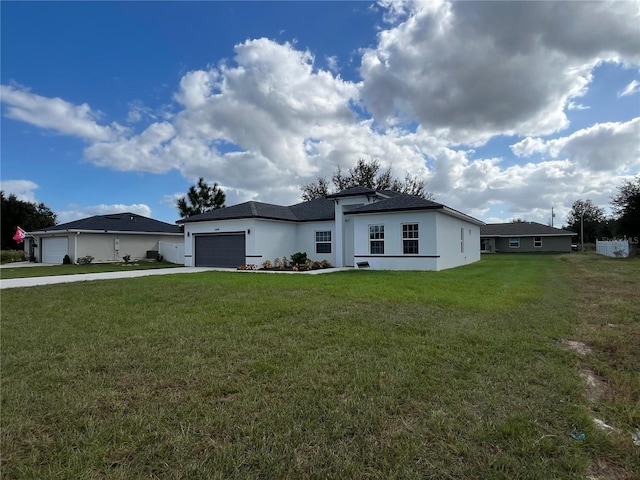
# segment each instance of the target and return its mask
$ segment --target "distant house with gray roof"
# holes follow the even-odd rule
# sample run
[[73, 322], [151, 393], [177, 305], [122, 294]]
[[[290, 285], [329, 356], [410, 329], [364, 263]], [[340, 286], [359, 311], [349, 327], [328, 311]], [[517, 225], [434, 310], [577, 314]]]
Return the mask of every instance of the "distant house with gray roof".
[[484, 224], [480, 229], [481, 253], [520, 253], [543, 252], [570, 252], [572, 248], [572, 238], [577, 234], [571, 231], [552, 227], [534, 222], [512, 222], [506, 223]]
[[441, 270], [471, 263], [480, 260], [480, 227], [483, 222], [442, 204], [415, 196], [387, 190], [377, 191], [363, 187], [354, 187], [326, 197], [288, 206], [251, 201], [196, 215], [176, 221], [184, 227], [185, 251], [185, 266], [235, 267], [246, 264], [260, 264], [304, 251], [311, 260], [326, 260], [339, 267], [346, 266], [361, 268], [398, 270]]
[[75, 263], [80, 257], [90, 256], [94, 257], [94, 262], [106, 262], [121, 261], [126, 254], [132, 261], [147, 258], [147, 252], [159, 251], [159, 242], [183, 243], [183, 235], [181, 227], [129, 212], [104, 215], [99, 215], [81, 219], [29, 232], [31, 236], [25, 239], [25, 250], [36, 262], [61, 264], [65, 255], [69, 255], [71, 262]]

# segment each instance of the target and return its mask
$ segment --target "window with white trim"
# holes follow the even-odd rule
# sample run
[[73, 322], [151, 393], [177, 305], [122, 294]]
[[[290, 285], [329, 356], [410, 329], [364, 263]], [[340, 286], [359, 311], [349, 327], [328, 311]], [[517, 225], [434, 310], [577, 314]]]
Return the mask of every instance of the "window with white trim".
[[370, 254], [384, 254], [384, 225], [369, 225], [370, 245]]
[[412, 224], [402, 224], [403, 250], [403, 254], [419, 254], [419, 236], [418, 234], [419, 230], [418, 223]]
[[460, 231], [460, 241], [461, 253], [464, 253], [464, 228], [461, 228]]
[[536, 236], [538, 237], [534, 237], [534, 247], [538, 248], [542, 247], [542, 237], [540, 236]]
[[315, 231], [315, 250], [316, 254], [331, 254], [331, 242], [332, 240], [331, 231]]
[[513, 237], [509, 238], [509, 247], [512, 248], [519, 248], [520, 246], [520, 238], [518, 237]]

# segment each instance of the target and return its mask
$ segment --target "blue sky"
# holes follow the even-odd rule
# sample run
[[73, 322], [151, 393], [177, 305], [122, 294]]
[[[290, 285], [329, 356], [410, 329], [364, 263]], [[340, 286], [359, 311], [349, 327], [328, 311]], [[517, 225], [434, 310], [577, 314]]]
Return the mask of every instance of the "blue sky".
[[487, 222], [508, 221], [516, 217], [548, 223], [554, 206], [557, 226], [563, 223], [574, 200], [588, 198], [606, 209], [618, 185], [640, 172], [640, 2], [631, 2], [199, 2], [1, 2], [1, 189], [27, 201], [45, 202], [63, 222], [92, 215], [130, 211], [172, 223], [179, 218], [174, 202], [201, 176], [219, 183], [227, 195], [227, 206], [250, 199], [287, 205], [299, 201], [301, 185], [354, 165], [359, 158], [378, 160], [397, 176], [420, 175], [437, 200]]

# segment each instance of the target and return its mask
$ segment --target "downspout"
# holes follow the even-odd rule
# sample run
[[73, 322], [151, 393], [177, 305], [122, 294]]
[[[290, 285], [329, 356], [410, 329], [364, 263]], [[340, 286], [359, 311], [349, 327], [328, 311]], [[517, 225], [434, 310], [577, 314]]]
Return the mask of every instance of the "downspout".
[[80, 234], [82, 232], [77, 231], [75, 236], [74, 239], [74, 263], [77, 263], [78, 256], [77, 253], [77, 238]]

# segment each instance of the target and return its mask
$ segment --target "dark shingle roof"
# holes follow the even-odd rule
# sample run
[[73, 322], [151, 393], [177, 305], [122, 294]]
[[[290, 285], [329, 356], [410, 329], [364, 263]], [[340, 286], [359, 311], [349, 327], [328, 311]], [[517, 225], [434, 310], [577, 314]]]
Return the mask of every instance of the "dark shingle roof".
[[178, 224], [195, 222], [247, 218], [264, 218], [269, 219], [294, 221], [298, 220], [288, 207], [253, 201], [249, 201], [243, 203], [210, 211], [183, 219], [177, 221]]
[[293, 214], [297, 217], [299, 221], [310, 221], [333, 220], [335, 217], [335, 211], [334, 202], [325, 198], [322, 198], [296, 204], [289, 207]]
[[249, 218], [261, 218], [278, 220], [293, 221], [331, 220], [335, 217], [333, 201], [322, 198], [296, 204], [291, 206], [282, 206], [253, 201], [248, 202], [207, 212], [180, 220], [176, 223], [189, 223], [193, 222]]
[[182, 233], [181, 229], [178, 225], [174, 225], [132, 213], [128, 212], [124, 213], [119, 213], [94, 216], [78, 220], [41, 229], [38, 232], [77, 230], [90, 231], [98, 231], [102, 232], [107, 231], [132, 232], [163, 233]]
[[534, 222], [514, 222], [512, 223], [507, 223], [487, 224], [481, 227], [481, 236], [498, 237], [503, 236], [507, 237], [522, 236], [564, 236], [577, 235], [570, 231], [556, 228]]
[[387, 197], [373, 203], [356, 208], [344, 213], [351, 214], [382, 212], [387, 212], [391, 211], [437, 209], [443, 209], [444, 205], [439, 203], [424, 199], [420, 197], [403, 193], [386, 190], [380, 193], [382, 197]]
[[362, 195], [374, 195], [378, 198], [376, 202], [358, 207], [344, 214], [375, 213], [415, 210], [431, 210], [442, 209], [455, 216], [467, 219], [478, 224], [482, 222], [441, 204], [412, 195], [389, 190], [378, 192], [365, 187], [353, 187], [342, 192], [318, 199], [299, 203], [288, 207], [251, 201], [178, 220], [178, 224], [206, 221], [211, 221], [248, 218], [260, 218], [300, 222], [333, 220], [335, 216], [335, 207], [332, 199]]
[[332, 199], [335, 198], [364, 195], [375, 195], [376, 191], [368, 187], [356, 186], [357, 187], [352, 187], [336, 193], [327, 196], [326, 198]]

